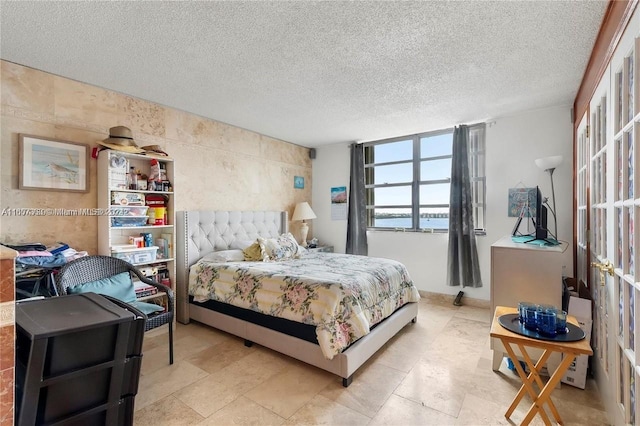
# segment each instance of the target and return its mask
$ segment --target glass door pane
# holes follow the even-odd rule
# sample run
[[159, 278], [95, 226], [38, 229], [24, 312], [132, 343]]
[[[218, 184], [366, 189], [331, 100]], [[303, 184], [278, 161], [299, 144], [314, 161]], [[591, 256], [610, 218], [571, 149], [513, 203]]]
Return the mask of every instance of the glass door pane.
[[[590, 251], [589, 256], [592, 262], [602, 263], [608, 261], [607, 232], [607, 185], [608, 178], [607, 171], [607, 152], [608, 148], [606, 110], [607, 96], [602, 96], [597, 104], [593, 106], [591, 118], [593, 129], [591, 136], [589, 159], [590, 195], [590, 227], [593, 238], [589, 247]], [[611, 301], [609, 295], [611, 288], [605, 284], [612, 281], [601, 275], [600, 271], [593, 268], [592, 293], [597, 311], [594, 326], [594, 335], [593, 348], [603, 371], [608, 373], [609, 369], [609, 305]]]
[[577, 167], [576, 174], [575, 190], [577, 201], [577, 227], [576, 231], [577, 247], [577, 274], [576, 279], [580, 282], [587, 283], [588, 279], [586, 274], [588, 270], [589, 259], [587, 255], [587, 237], [588, 233], [587, 210], [586, 204], [587, 200], [586, 192], [587, 190], [587, 163], [589, 148], [587, 133], [586, 118], [583, 118], [578, 130], [575, 162]]
[[638, 387], [639, 357], [640, 340], [636, 336], [640, 319], [640, 286], [636, 281], [638, 234], [634, 228], [640, 207], [636, 200], [638, 193], [635, 187], [637, 168], [636, 155], [640, 130], [638, 107], [640, 100], [638, 84], [638, 56], [640, 56], [640, 38], [627, 41], [628, 51], [622, 52], [616, 64], [610, 64], [615, 70], [611, 88], [614, 98], [612, 103], [614, 124], [613, 143], [609, 153], [613, 170], [600, 184], [609, 189], [613, 199], [605, 204], [609, 205], [608, 216], [602, 215], [601, 220], [611, 223], [610, 254], [614, 269], [611, 281], [614, 287], [613, 292], [618, 311], [611, 324], [615, 324], [615, 336], [611, 336], [611, 343], [617, 343], [613, 353], [617, 361], [612, 364], [618, 371], [612, 376], [614, 389], [619, 389], [616, 400], [621, 411], [615, 415], [619, 422], [635, 424], [638, 405], [636, 397]]

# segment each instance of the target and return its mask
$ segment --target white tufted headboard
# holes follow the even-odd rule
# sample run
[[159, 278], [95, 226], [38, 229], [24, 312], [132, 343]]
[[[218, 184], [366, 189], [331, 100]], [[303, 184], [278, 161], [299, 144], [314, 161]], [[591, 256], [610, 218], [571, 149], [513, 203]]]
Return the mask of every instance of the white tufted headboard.
[[188, 303], [188, 290], [189, 268], [203, 256], [214, 251], [236, 248], [235, 242], [255, 240], [259, 237], [272, 238], [288, 231], [288, 213], [284, 211], [178, 211], [176, 219], [176, 268], [177, 272], [176, 283], [176, 299], [177, 319], [183, 323], [189, 322]]

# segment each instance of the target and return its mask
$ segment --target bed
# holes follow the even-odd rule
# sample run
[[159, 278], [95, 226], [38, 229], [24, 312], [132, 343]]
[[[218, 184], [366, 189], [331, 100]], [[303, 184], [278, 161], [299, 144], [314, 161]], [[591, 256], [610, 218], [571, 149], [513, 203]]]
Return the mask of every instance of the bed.
[[[177, 318], [182, 324], [194, 320], [241, 337], [246, 345], [259, 344], [340, 376], [345, 387], [351, 383], [355, 371], [401, 329], [409, 323], [416, 322], [419, 296], [403, 266], [397, 262], [382, 259], [372, 262], [376, 267], [370, 273], [362, 269], [367, 257], [322, 253], [304, 254], [301, 259], [286, 259], [281, 262], [238, 262], [218, 263], [205, 261], [223, 251], [237, 248], [240, 243], [264, 238], [273, 240], [288, 232], [288, 216], [286, 212], [271, 211], [184, 211], [177, 214]], [[344, 301], [358, 296], [341, 299], [335, 294], [336, 289], [351, 296], [356, 293], [339, 281], [333, 287], [327, 282], [337, 270], [348, 269], [351, 264], [355, 268], [347, 277], [358, 289], [361, 282], [377, 279], [384, 267], [400, 277], [397, 289], [388, 292], [400, 295], [392, 301], [382, 299], [370, 303], [375, 309], [354, 309]], [[302, 276], [306, 285], [320, 288], [325, 292], [317, 303], [330, 306], [331, 313], [316, 314], [313, 307], [305, 306], [305, 312], [293, 309], [273, 308], [274, 304], [254, 295], [263, 290], [263, 297], [281, 300], [273, 292], [279, 288], [299, 295], [296, 285]], [[238, 296], [238, 289], [246, 282], [232, 282], [232, 276], [251, 276], [251, 282], [260, 282], [250, 298]], [[335, 318], [345, 312], [355, 313], [342, 323]], [[227, 276], [229, 293], [221, 293], [225, 280]], [[342, 334], [349, 339], [331, 333], [337, 330], [349, 330]], [[364, 299], [370, 301], [371, 294], [365, 294]], [[333, 265], [333, 271], [328, 270], [326, 265]], [[379, 285], [373, 293], [381, 293]], [[335, 323], [336, 327], [325, 327]]]

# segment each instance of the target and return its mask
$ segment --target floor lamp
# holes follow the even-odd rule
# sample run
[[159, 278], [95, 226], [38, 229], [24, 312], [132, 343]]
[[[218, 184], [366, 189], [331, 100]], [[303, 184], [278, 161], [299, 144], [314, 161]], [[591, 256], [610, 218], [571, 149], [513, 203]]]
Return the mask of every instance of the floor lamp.
[[561, 164], [563, 160], [563, 156], [552, 156], [536, 159], [535, 162], [538, 167], [543, 170], [549, 172], [550, 176], [551, 183], [552, 197], [552, 206], [551, 210], [554, 217], [554, 236], [557, 241], [558, 239], [557, 222], [556, 209], [555, 194], [554, 187], [553, 174], [556, 168]]

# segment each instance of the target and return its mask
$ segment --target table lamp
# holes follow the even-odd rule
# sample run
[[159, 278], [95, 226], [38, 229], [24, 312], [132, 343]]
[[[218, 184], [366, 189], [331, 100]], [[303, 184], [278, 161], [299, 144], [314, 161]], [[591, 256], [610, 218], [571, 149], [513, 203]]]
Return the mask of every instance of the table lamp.
[[314, 219], [317, 217], [307, 202], [301, 202], [296, 205], [293, 216], [292, 217], [292, 221], [302, 221], [301, 227], [300, 229], [302, 244], [305, 248], [307, 246], [308, 224], [304, 221]]
[[557, 224], [556, 207], [554, 186], [553, 175], [555, 169], [561, 164], [563, 160], [563, 156], [551, 156], [547, 157], [541, 158], [535, 160], [536, 165], [541, 169], [547, 171], [550, 175], [552, 195], [552, 200], [553, 206], [551, 210], [554, 217], [554, 237], [558, 240]]

